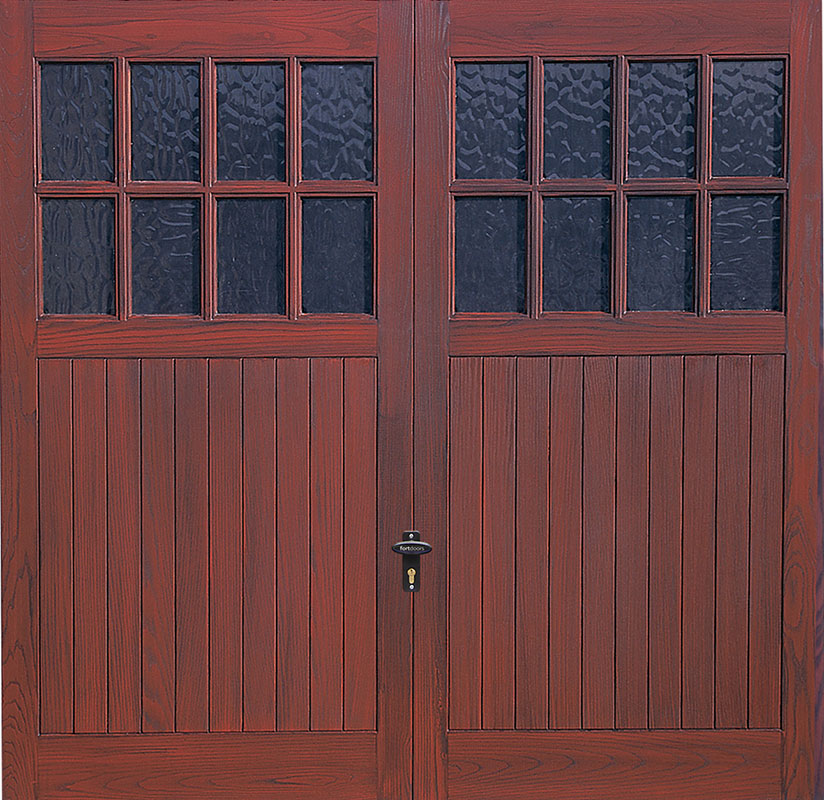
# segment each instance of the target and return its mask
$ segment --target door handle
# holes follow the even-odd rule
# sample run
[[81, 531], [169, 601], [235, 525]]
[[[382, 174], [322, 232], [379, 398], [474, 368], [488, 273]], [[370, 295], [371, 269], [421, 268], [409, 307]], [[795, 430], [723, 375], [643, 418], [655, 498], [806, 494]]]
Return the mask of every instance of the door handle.
[[393, 551], [402, 555], [402, 587], [405, 592], [418, 592], [420, 587], [420, 556], [432, 551], [432, 546], [420, 539], [419, 531], [405, 531], [403, 540], [393, 545]]

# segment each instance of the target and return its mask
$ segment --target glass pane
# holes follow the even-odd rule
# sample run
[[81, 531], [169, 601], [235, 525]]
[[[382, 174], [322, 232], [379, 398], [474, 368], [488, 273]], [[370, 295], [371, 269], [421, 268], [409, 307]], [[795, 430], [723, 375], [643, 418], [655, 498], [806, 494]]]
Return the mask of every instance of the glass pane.
[[697, 64], [692, 61], [680, 62], [631, 62], [629, 70], [629, 138], [628, 177], [658, 178], [663, 177], [695, 177], [696, 94]]
[[527, 72], [525, 63], [458, 63], [456, 69], [456, 115], [455, 128], [456, 178], [526, 178], [526, 100]]
[[774, 195], [713, 196], [711, 207], [711, 309], [738, 309], [779, 310], [781, 306], [781, 197]]
[[283, 198], [240, 198], [218, 200], [217, 246], [218, 268], [218, 312], [223, 313], [256, 313], [283, 314], [285, 310], [285, 202]]
[[132, 220], [132, 269], [133, 313], [138, 314], [200, 314], [200, 203], [198, 199], [172, 199], [142, 198], [131, 200]]
[[611, 231], [610, 227], [611, 207], [609, 197], [545, 197], [544, 202], [543, 257], [543, 311], [610, 311], [610, 273]]
[[217, 117], [218, 180], [285, 180], [285, 133], [284, 69], [281, 64], [248, 63], [244, 64], [217, 64]]
[[568, 62], [564, 63], [545, 63], [544, 72], [544, 175], [549, 178], [609, 178], [611, 174], [611, 65], [607, 63]]
[[307, 313], [372, 313], [372, 263], [373, 241], [372, 199], [365, 197], [350, 198], [318, 198], [304, 199], [302, 205], [302, 310]]
[[200, 133], [199, 66], [195, 64], [132, 64], [131, 69], [132, 95], [132, 179], [137, 180], [198, 181], [200, 172]]
[[373, 72], [371, 64], [304, 63], [301, 72], [302, 118], [302, 178], [307, 179], [354, 179], [371, 180], [373, 173]]
[[721, 176], [780, 176], [782, 172], [783, 150], [782, 146], [784, 119], [784, 62], [777, 60], [765, 61], [713, 61], [713, 111], [712, 146], [713, 174]]
[[42, 176], [44, 180], [95, 180], [110, 181], [114, 179], [113, 136], [114, 107], [113, 102], [113, 68], [111, 64], [87, 63], [49, 63], [41, 65], [41, 104]]
[[58, 199], [48, 198], [42, 201], [43, 272], [44, 312], [48, 314], [114, 314], [115, 307], [114, 200], [95, 198]]
[[522, 197], [462, 197], [455, 200], [455, 309], [460, 312], [525, 311], [525, 249], [526, 199]]
[[628, 277], [627, 298], [629, 310], [694, 310], [694, 238], [695, 220], [694, 197], [682, 197], [631, 197], [628, 202], [628, 240], [627, 265]]

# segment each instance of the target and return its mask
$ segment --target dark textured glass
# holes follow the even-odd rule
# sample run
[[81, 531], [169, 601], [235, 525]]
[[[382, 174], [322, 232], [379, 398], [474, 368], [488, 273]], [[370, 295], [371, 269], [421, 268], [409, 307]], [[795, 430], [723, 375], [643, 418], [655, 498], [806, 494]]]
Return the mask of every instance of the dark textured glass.
[[627, 302], [629, 310], [694, 310], [694, 238], [695, 218], [694, 197], [631, 197], [628, 202]]
[[655, 178], [666, 177], [695, 177], [696, 99], [697, 66], [695, 61], [679, 62], [631, 62], [629, 70], [629, 148], [627, 165], [629, 177]]
[[782, 199], [776, 195], [722, 195], [711, 198], [711, 306], [713, 310], [728, 309], [781, 310]]
[[784, 62], [779, 60], [761, 60], [757, 61], [713, 61], [713, 74], [712, 172], [715, 176], [778, 176], [782, 175], [784, 111]]
[[526, 178], [526, 147], [527, 125], [526, 102], [527, 72], [525, 63], [458, 63], [456, 69], [455, 144], [456, 178]]
[[544, 65], [544, 175], [549, 178], [609, 178], [611, 174], [611, 64], [603, 62], [549, 62]]
[[113, 314], [115, 310], [114, 202], [110, 199], [96, 198], [47, 198], [42, 201], [43, 287], [44, 313], [49, 314]]
[[131, 69], [132, 125], [132, 179], [141, 180], [198, 181], [200, 174], [200, 89], [199, 66], [195, 64], [132, 64]]
[[43, 63], [40, 69], [42, 158], [41, 167], [43, 180], [93, 180], [110, 181], [114, 179], [113, 134], [114, 116], [113, 93], [113, 67], [109, 63]]
[[543, 311], [610, 311], [610, 300], [611, 205], [608, 197], [553, 197], [544, 197], [543, 258]]
[[372, 313], [373, 231], [372, 199], [367, 197], [346, 198], [306, 198], [302, 204], [302, 310], [307, 313]]
[[132, 220], [132, 269], [133, 313], [138, 314], [200, 314], [200, 203], [198, 199], [173, 199], [141, 198], [131, 200]]
[[217, 64], [217, 172], [219, 180], [285, 180], [285, 132], [284, 69], [282, 64], [269, 63], [221, 64]]
[[302, 124], [302, 178], [307, 179], [354, 179], [371, 180], [373, 175], [373, 69], [371, 64], [347, 63], [304, 63], [301, 70]]
[[455, 309], [459, 312], [525, 312], [525, 250], [526, 204], [524, 197], [459, 197], [455, 202]]
[[235, 198], [217, 200], [217, 253], [218, 313], [269, 314], [283, 314], [285, 309], [285, 202], [283, 198]]

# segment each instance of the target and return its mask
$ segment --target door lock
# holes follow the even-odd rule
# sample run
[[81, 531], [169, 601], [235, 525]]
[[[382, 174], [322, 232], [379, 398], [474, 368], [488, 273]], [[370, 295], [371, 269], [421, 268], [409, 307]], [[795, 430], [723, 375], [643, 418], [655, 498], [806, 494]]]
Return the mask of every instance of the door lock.
[[420, 540], [420, 535], [418, 531], [405, 531], [403, 540], [395, 544], [392, 549], [403, 556], [402, 568], [404, 573], [402, 582], [403, 590], [407, 592], [418, 592], [420, 585], [420, 556], [433, 550], [430, 544]]

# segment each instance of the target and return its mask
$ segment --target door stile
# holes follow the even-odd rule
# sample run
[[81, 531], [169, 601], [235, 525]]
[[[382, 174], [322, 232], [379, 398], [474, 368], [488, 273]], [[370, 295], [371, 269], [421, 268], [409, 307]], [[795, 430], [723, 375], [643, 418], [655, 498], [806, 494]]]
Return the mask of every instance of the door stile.
[[0, 235], [0, 312], [3, 334], [0, 344], [0, 394], [3, 400], [0, 421], [2, 491], [3, 785], [10, 799], [33, 800], [35, 779], [35, 742], [38, 728], [37, 663], [38, 600], [37, 581], [37, 443], [35, 335], [35, 276], [33, 170], [34, 137], [32, 88], [34, 84], [32, 4], [27, 0], [0, 5], [0, 61], [4, 77], [0, 91], [0, 110], [5, 146], [0, 164], [0, 183], [3, 187], [4, 200]]
[[[412, 594], [403, 595], [399, 582], [400, 560], [390, 547], [412, 523], [412, 406], [413, 266], [412, 261], [413, 187], [410, 177], [413, 154], [414, 5], [411, 0], [379, 3], [378, 14], [378, 66], [377, 177], [380, 187], [378, 218], [397, 221], [393, 227], [378, 224], [379, 313], [378, 344], [378, 597], [378, 728], [377, 739], [378, 795], [379, 800], [412, 800], [412, 680]], [[394, 143], [392, 149], [381, 144], [386, 140]]]
[[447, 557], [448, 416], [447, 411], [449, 371], [447, 328], [450, 304], [449, 259], [445, 235], [450, 217], [445, 183], [449, 167], [449, 112], [448, 3], [441, 0], [416, 0], [415, 155], [415, 372], [414, 385], [415, 433], [414, 455], [415, 471], [415, 526], [434, 548], [423, 564], [423, 585], [415, 600], [414, 627], [414, 795], [417, 800], [433, 800], [447, 797], [446, 771], [447, 605], [448, 566]]
[[800, 0], [791, 4], [791, 48], [789, 64], [789, 191], [786, 303], [787, 322], [786, 411], [783, 610], [783, 718], [784, 740], [782, 761], [784, 798], [824, 797], [824, 580], [824, 544], [822, 537], [821, 476], [822, 442], [821, 436], [822, 280], [821, 221], [822, 217], [821, 172], [821, 8], [819, 0]]

